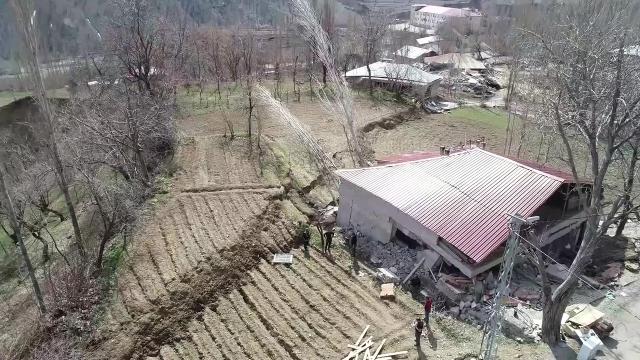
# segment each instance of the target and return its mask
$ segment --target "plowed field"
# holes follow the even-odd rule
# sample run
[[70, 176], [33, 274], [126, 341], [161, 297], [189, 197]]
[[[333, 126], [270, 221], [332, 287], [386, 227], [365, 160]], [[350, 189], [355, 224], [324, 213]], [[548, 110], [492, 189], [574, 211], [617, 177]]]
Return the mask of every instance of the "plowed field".
[[[370, 333], [377, 342], [386, 337], [385, 351], [410, 350], [410, 358], [430, 358], [451, 359], [477, 351], [481, 335], [476, 329], [449, 319], [436, 319], [432, 325], [435, 335], [424, 341], [421, 349], [415, 349], [411, 322], [422, 307], [403, 292], [398, 292], [396, 302], [385, 302], [378, 298], [379, 287], [362, 264], [359, 272], [353, 270], [354, 264], [336, 239], [335, 258], [331, 259], [313, 249], [306, 255], [293, 244], [292, 206], [279, 184], [270, 183], [261, 178], [255, 157], [249, 156], [247, 138], [239, 137], [231, 141], [206, 129], [220, 129], [215, 113], [211, 115], [212, 128], [193, 121], [182, 123], [184, 136], [177, 158], [182, 170], [177, 176], [168, 200], [159, 203], [131, 242], [127, 259], [119, 271], [117, 289], [106, 312], [90, 358], [107, 359], [297, 359], [341, 359], [348, 351], [347, 345], [355, 340], [366, 325], [371, 325]], [[321, 113], [313, 113], [307, 125], [334, 151], [341, 151], [341, 128], [334, 122], [328, 122]], [[273, 122], [265, 125], [265, 133], [277, 141], [287, 140], [286, 129]], [[291, 251], [295, 257], [292, 266], [271, 265], [271, 254]], [[321, 111], [318, 104], [293, 109], [301, 116], [306, 112]]]

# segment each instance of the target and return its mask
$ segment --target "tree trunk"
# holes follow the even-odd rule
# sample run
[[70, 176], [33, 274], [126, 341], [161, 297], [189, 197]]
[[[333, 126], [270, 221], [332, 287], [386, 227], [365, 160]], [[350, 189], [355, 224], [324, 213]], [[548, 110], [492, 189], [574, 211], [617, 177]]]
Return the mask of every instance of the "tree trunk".
[[632, 209], [631, 195], [631, 191], [633, 190], [635, 174], [638, 157], [639, 140], [638, 139], [634, 145], [633, 143], [633, 149], [628, 169], [627, 170], [627, 178], [624, 185], [624, 206], [623, 213], [620, 218], [616, 231], [615, 236], [621, 236], [624, 230], [629, 218], [630, 213]]
[[373, 87], [371, 70], [369, 65], [369, 61], [367, 61], [367, 65], [366, 66], [368, 75], [369, 89], [369, 95], [372, 96], [373, 96]]
[[323, 73], [322, 82], [323, 80], [323, 84], [326, 88], [327, 80], [327, 69], [326, 65], [323, 64], [322, 69]]
[[72, 224], [76, 241], [76, 246], [78, 250], [81, 257], [86, 260], [87, 256], [85, 248], [83, 242], [79, 224], [76, 213], [74, 204], [70, 194], [68, 184], [65, 176], [61, 168], [58, 178], [59, 186], [63, 193], [66, 205], [69, 211], [69, 214]]
[[21, 232], [21, 228], [18, 222], [13, 205], [13, 201], [6, 186], [3, 170], [0, 167], [0, 188], [6, 200], [9, 220], [19, 247], [33, 287], [34, 293], [39, 310], [42, 314], [46, 313], [46, 308], [41, 290], [35, 275], [35, 271], [31, 262], [26, 246], [25, 246]]
[[575, 286], [574, 284], [571, 288], [559, 295], [559, 297], [554, 299], [552, 296], [553, 301], [545, 301], [543, 312], [542, 334], [541, 336], [543, 341], [549, 345], [555, 345], [561, 341], [561, 320], [572, 293]]

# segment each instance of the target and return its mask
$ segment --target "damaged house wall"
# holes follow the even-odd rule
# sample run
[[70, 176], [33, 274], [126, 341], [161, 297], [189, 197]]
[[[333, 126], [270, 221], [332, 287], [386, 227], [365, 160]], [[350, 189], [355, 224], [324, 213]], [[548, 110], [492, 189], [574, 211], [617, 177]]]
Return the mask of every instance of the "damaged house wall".
[[[552, 246], [559, 251], [568, 250], [567, 255], [576, 247], [582, 235], [581, 225], [584, 221], [584, 214], [569, 200], [575, 186], [566, 175], [552, 169], [539, 168], [508, 159], [475, 148], [447, 156], [425, 159], [370, 168], [341, 171], [340, 202], [337, 223], [344, 228], [354, 227], [369, 239], [387, 245], [397, 234], [397, 230], [441, 255], [446, 262], [471, 278], [492, 268], [500, 263], [503, 245], [509, 235], [507, 229], [498, 213], [523, 213], [527, 215], [540, 214], [542, 227], [537, 229], [548, 249]], [[479, 206], [466, 195], [469, 191], [475, 191], [480, 196], [488, 196], [503, 211], [493, 212]], [[480, 247], [493, 250], [480, 257], [474, 252]], [[430, 224], [442, 230], [441, 237], [426, 224]], [[485, 168], [478, 174], [476, 165], [483, 161]], [[466, 249], [457, 247], [453, 241], [457, 237], [457, 243], [468, 245]], [[457, 204], [455, 209], [451, 209], [451, 203]], [[455, 237], [449, 239], [446, 233]]]
[[435, 250], [449, 263], [456, 267], [467, 276], [471, 277], [499, 263], [499, 259], [487, 267], [475, 268], [440, 243], [436, 234], [416, 221], [405, 213], [400, 211], [385, 201], [347, 181], [343, 180], [340, 185], [340, 205], [337, 220], [338, 225], [343, 228], [353, 227], [359, 231], [368, 238], [383, 243], [388, 243], [394, 237], [396, 228], [400, 228], [402, 232], [411, 237], [418, 242]]

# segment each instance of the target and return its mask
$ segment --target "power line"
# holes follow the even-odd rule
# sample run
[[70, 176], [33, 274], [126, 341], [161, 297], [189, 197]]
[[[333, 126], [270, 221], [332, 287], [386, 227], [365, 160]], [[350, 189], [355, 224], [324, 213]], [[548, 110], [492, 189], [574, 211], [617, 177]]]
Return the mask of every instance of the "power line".
[[[570, 268], [556, 260], [538, 247], [519, 234], [515, 235], [528, 244], [548, 258], [555, 263], [563, 267], [569, 274], [569, 276], [575, 276], [578, 280], [592, 289], [598, 292], [602, 295], [606, 297], [607, 293], [595, 287], [574, 272], [570, 270]], [[615, 298], [611, 300], [613, 304], [631, 315], [640, 321], [640, 316], [639, 316], [622, 306], [616, 303]], [[613, 291], [610, 287], [608, 291]]]

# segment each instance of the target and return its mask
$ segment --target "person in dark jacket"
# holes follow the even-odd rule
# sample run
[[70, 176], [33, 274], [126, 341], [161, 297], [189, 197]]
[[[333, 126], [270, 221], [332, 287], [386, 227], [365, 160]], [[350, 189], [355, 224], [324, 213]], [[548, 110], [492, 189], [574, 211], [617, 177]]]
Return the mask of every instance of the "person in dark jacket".
[[325, 245], [324, 252], [330, 254], [331, 252], [332, 241], [334, 234], [334, 233], [333, 229], [329, 229], [331, 230], [325, 232], [324, 237], [325, 235]]
[[359, 232], [355, 231], [351, 231], [350, 236], [350, 244], [352, 255], [352, 257], [356, 258], [356, 251], [357, 247], [358, 235]]
[[418, 318], [415, 323], [415, 337], [416, 347], [419, 347], [420, 345], [420, 341], [424, 327], [424, 323], [422, 319], [420, 318]]
[[298, 240], [302, 243], [304, 250], [305, 253], [308, 253], [308, 248], [310, 241], [310, 232], [309, 227], [306, 223], [300, 222], [298, 223], [297, 234]]

